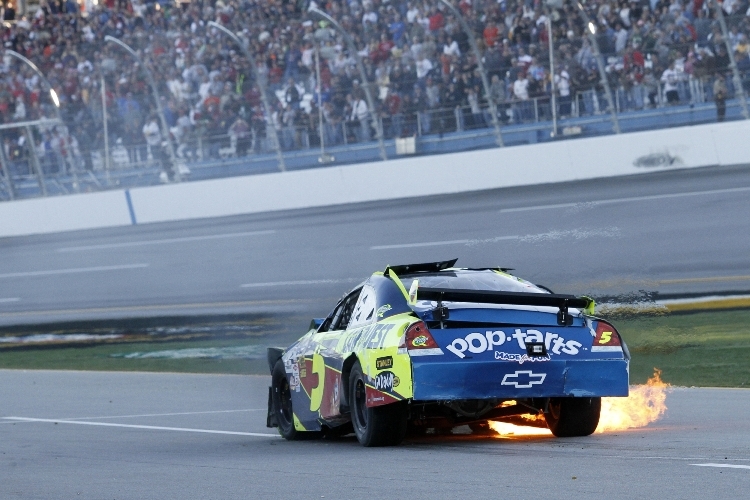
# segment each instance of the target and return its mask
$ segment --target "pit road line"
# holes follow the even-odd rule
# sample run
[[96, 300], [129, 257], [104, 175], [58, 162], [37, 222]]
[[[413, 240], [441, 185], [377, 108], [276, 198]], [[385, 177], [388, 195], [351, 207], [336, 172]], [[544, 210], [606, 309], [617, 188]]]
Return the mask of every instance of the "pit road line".
[[642, 196], [634, 197], [617, 198], [608, 200], [601, 200], [567, 203], [524, 207], [500, 209], [499, 213], [507, 213], [542, 210], [564, 208], [569, 208], [581, 206], [590, 206], [640, 201], [644, 201], [685, 197], [707, 195], [733, 193], [738, 193], [750, 191], [750, 187], [741, 187], [739, 188], [731, 188], [701, 191], [696, 191], [681, 193]]
[[152, 430], [160, 430], [181, 432], [204, 433], [210, 434], [233, 435], [260, 437], [279, 438], [279, 434], [255, 433], [202, 429], [170, 427], [110, 423], [63, 420], [17, 417], [1, 417], [5, 420], [21, 422], [31, 422], [50, 423], [67, 424], [125, 428]]
[[0, 274], [0, 279], [5, 278], [31, 277], [55, 275], [72, 274], [96, 272], [124, 270], [137, 269], [149, 267], [149, 264], [145, 263], [138, 264], [134, 264], [107, 266], [100, 266], [81, 268], [73, 268], [53, 270], [37, 271], [32, 271], [9, 273]]
[[57, 248], [56, 252], [74, 252], [117, 248], [179, 243], [198, 241], [233, 238], [262, 235], [275, 234], [276, 230], [262, 230], [260, 231], [255, 231], [198, 236], [153, 240], [148, 240], [129, 242], [70, 247]]
[[16, 302], [20, 301], [20, 298], [0, 298], [0, 303], [7, 303]]

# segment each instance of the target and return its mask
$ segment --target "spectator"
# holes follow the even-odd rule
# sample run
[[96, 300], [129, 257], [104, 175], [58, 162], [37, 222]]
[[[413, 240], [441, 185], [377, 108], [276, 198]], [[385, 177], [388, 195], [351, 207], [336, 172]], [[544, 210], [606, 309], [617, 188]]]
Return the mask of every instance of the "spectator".
[[677, 85], [681, 78], [681, 74], [675, 70], [675, 65], [673, 61], [663, 73], [660, 80], [664, 85], [664, 92], [667, 103], [671, 104], [675, 104], [679, 103], [679, 94]]
[[721, 73], [717, 73], [713, 86], [713, 91], [717, 114], [717, 122], [724, 122], [726, 111], [726, 103], [727, 89], [724, 77]]

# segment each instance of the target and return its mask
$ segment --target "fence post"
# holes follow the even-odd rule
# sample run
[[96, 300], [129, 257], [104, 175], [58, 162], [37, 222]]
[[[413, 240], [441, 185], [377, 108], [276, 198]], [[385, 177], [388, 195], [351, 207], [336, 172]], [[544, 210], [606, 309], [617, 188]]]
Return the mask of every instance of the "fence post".
[[2, 164], [2, 169], [7, 182], [10, 200], [14, 200], [15, 196], [15, 192], [12, 178], [11, 177], [10, 169], [8, 163], [9, 161], [5, 154], [4, 148], [2, 144], [0, 144], [0, 161]]
[[47, 191], [42, 170], [36, 152], [36, 146], [34, 141], [32, 132], [29, 126], [25, 126], [24, 129], [26, 140], [34, 169], [36, 170], [38, 182], [43, 196], [47, 197]]

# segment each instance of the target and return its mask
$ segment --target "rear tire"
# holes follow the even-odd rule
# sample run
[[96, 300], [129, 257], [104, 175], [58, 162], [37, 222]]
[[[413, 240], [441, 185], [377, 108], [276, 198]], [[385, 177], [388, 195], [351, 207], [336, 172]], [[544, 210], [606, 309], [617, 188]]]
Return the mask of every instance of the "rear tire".
[[353, 428], [359, 442], [365, 447], [386, 446], [393, 446], [398, 444], [405, 438], [407, 427], [407, 409], [405, 401], [398, 402], [376, 407], [366, 407], [366, 378], [358, 361], [352, 367], [349, 382], [349, 398]]
[[548, 427], [556, 437], [578, 437], [591, 435], [596, 429], [599, 422], [601, 407], [601, 398], [569, 397], [571, 398], [549, 398], [548, 411], [545, 415]]
[[297, 440], [314, 439], [321, 436], [321, 432], [307, 432], [299, 431], [295, 428], [294, 421], [294, 415], [292, 405], [291, 391], [284, 365], [282, 360], [278, 360], [274, 366], [272, 374], [272, 402], [274, 411], [278, 425], [278, 432], [284, 439], [291, 440]]

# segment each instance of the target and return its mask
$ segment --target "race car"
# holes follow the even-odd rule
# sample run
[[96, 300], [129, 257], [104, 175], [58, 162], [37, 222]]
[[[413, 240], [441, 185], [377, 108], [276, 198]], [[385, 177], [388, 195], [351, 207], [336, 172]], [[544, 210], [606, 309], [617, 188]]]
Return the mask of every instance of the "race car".
[[594, 316], [594, 302], [591, 298], [557, 294], [512, 275], [505, 268], [457, 269], [455, 260], [396, 266], [375, 273], [343, 297], [325, 319], [313, 319], [308, 332], [287, 349], [268, 348], [268, 362], [272, 377], [268, 400], [267, 427], [276, 427], [283, 438], [294, 440], [353, 432], [363, 446], [384, 446], [400, 444], [409, 429], [416, 433], [444, 432], [465, 424], [478, 433], [487, 430], [492, 420], [546, 425], [556, 437], [585, 436], [594, 432], [599, 421], [602, 396], [628, 396], [630, 355], [622, 338], [610, 323]]

